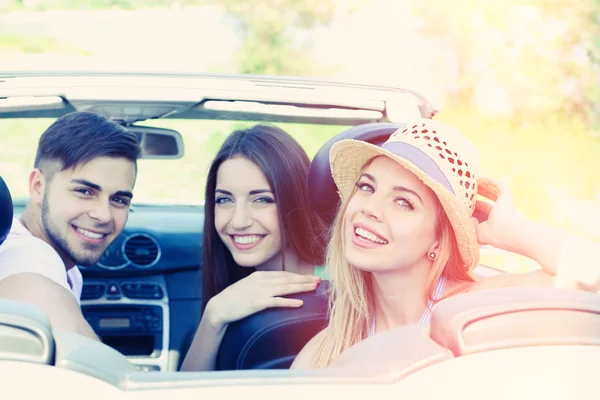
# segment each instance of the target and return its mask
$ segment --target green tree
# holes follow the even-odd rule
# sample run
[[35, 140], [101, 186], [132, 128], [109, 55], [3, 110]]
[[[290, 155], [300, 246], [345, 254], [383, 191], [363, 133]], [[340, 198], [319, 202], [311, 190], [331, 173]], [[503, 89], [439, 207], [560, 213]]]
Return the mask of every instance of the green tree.
[[192, 6], [201, 4], [206, 2], [206, 0], [33, 0], [29, 1], [23, 0], [0, 0], [0, 10], [5, 9], [26, 9], [34, 11], [39, 11], [65, 9], [74, 10], [101, 9], [109, 9], [115, 7], [132, 10], [133, 9], [148, 7], [169, 7], [174, 4], [178, 4], [182, 6]]
[[321, 71], [311, 62], [309, 51], [310, 45], [298, 39], [298, 34], [303, 33], [320, 25], [331, 23], [335, 9], [334, 0], [225, 0], [216, 2], [223, 6], [229, 16], [233, 17], [242, 41], [241, 47], [234, 57], [236, 72], [258, 74], [302, 75], [319, 75]]
[[491, 78], [506, 91], [509, 100], [515, 111], [528, 115], [560, 111], [588, 119], [596, 113], [595, 107], [598, 84], [598, 68], [597, 57], [600, 33], [599, 18], [600, 0], [456, 0], [444, 7], [438, 0], [421, 0], [414, 2], [414, 10], [424, 21], [422, 33], [445, 40], [456, 52], [459, 73], [454, 100], [467, 102], [476, 97], [475, 93], [483, 78]]

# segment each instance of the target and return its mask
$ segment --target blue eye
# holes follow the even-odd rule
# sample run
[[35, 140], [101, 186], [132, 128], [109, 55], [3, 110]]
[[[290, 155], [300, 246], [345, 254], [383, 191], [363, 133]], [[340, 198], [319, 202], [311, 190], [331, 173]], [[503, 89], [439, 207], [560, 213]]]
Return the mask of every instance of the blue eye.
[[86, 195], [92, 195], [92, 193], [89, 189], [85, 188], [77, 188], [79, 189], [75, 189], [75, 191], [81, 194]]
[[223, 204], [233, 202], [229, 197], [222, 196], [215, 199], [215, 204]]
[[374, 191], [373, 187], [370, 184], [363, 182], [360, 181], [356, 183], [356, 187], [357, 187], [359, 191], [371, 192], [375, 192]]
[[409, 210], [413, 210], [414, 208], [413, 204], [410, 201], [403, 197], [399, 197], [395, 199], [395, 202], [402, 207], [407, 209]]
[[260, 197], [256, 199], [255, 198], [254, 202], [264, 204], [271, 204], [275, 203], [275, 200], [269, 197]]
[[129, 201], [127, 199], [119, 197], [115, 197], [111, 200], [114, 202], [120, 205], [126, 206], [129, 205]]

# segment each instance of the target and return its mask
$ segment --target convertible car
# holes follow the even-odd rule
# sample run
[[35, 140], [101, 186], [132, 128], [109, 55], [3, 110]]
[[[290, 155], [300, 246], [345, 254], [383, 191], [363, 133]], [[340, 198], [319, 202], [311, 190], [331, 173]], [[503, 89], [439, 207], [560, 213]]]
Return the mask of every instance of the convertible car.
[[[434, 118], [437, 110], [422, 96], [410, 90], [286, 77], [111, 73], [34, 73], [0, 72], [0, 245], [14, 216], [19, 216], [27, 202], [27, 177], [33, 162], [37, 137], [58, 117], [77, 110], [94, 112], [118, 122], [137, 134], [143, 148], [134, 200], [125, 230], [94, 267], [81, 268], [85, 281], [80, 305], [84, 315], [103, 343], [95, 342], [75, 334], [53, 330], [44, 312], [26, 304], [0, 299], [0, 366], [2, 398], [55, 393], [65, 398], [209, 398], [243, 396], [269, 399], [338, 396], [393, 398], [530, 399], [598, 398], [600, 391], [594, 384], [600, 362], [600, 300], [595, 294], [555, 289], [508, 289], [461, 295], [438, 303], [428, 327], [408, 326], [377, 335], [353, 347], [329, 368], [315, 371], [287, 370], [303, 345], [327, 324], [327, 283], [302, 296], [305, 305], [297, 310], [267, 310], [230, 325], [219, 351], [216, 372], [177, 373], [200, 318], [203, 191], [208, 165], [228, 132], [260, 122], [274, 123], [298, 138], [312, 158], [308, 182], [313, 208], [330, 224], [339, 201], [329, 171], [329, 147], [339, 139], [352, 138], [378, 144], [414, 117]], [[502, 265], [480, 265], [474, 273], [485, 276], [502, 273]]]

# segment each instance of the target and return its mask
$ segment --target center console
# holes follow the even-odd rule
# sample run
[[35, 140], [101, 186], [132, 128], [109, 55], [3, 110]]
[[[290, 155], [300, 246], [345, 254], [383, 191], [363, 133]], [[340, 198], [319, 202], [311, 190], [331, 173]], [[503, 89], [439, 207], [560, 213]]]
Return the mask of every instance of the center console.
[[110, 281], [90, 278], [86, 279], [82, 294], [81, 307], [85, 318], [103, 343], [115, 349], [124, 355], [142, 371], [169, 371], [169, 304], [166, 285], [161, 275], [141, 278], [122, 278]]

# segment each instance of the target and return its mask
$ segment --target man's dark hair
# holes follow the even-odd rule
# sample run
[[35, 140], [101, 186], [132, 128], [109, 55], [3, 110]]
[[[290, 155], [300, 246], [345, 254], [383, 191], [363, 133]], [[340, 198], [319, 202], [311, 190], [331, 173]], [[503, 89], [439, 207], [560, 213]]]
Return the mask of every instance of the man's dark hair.
[[37, 152], [33, 168], [39, 168], [44, 172], [44, 162], [59, 162], [60, 166], [56, 172], [73, 168], [79, 165], [89, 162], [98, 157], [124, 158], [137, 164], [137, 160], [141, 155], [141, 149], [136, 136], [120, 125], [94, 113], [86, 112], [73, 112], [58, 119], [43, 133], [39, 140]]

